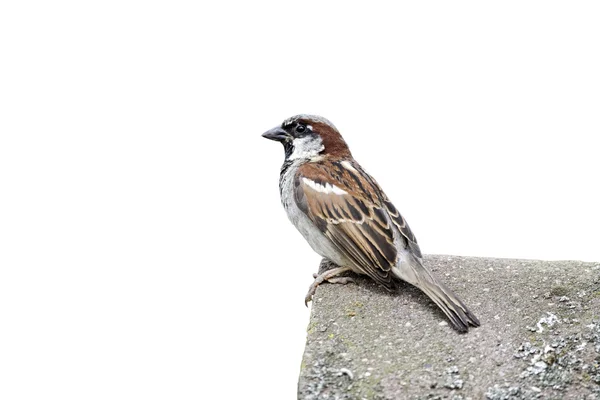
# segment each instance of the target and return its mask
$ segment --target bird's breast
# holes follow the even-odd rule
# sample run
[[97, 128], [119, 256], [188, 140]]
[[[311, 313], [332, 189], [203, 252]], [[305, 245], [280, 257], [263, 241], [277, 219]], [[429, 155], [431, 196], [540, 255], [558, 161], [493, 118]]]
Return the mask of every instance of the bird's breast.
[[280, 180], [280, 188], [281, 202], [285, 209], [289, 219], [309, 244], [315, 252], [341, 266], [348, 265], [347, 261], [339, 252], [329, 238], [325, 236], [302, 210], [297, 205], [294, 194], [294, 181], [297, 170], [301, 163], [295, 165], [291, 165], [286, 168], [282, 168]]

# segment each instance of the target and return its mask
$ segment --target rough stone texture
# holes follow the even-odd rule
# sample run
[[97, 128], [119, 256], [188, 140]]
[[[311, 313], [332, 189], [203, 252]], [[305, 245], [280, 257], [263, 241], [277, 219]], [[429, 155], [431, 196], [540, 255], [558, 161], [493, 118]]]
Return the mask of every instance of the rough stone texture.
[[319, 287], [314, 298], [298, 389], [298, 399], [536, 399], [600, 399], [600, 263], [587, 263], [576, 261], [547, 261], [477, 258], [435, 255], [425, 257], [425, 263], [458, 294], [481, 321], [481, 327], [472, 329], [466, 334], [457, 334], [447, 323], [445, 317], [425, 295], [408, 284], [402, 285], [397, 293], [390, 293], [373, 282], [361, 277], [355, 278], [357, 284], [338, 285], [324, 284]]

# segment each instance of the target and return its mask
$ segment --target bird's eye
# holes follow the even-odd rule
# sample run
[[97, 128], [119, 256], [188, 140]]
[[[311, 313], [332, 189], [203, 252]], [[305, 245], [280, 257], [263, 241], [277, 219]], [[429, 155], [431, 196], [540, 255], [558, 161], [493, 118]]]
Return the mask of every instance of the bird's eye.
[[295, 129], [297, 131], [295, 132], [301, 133], [305, 131], [306, 127], [304, 125], [300, 124], [298, 124]]

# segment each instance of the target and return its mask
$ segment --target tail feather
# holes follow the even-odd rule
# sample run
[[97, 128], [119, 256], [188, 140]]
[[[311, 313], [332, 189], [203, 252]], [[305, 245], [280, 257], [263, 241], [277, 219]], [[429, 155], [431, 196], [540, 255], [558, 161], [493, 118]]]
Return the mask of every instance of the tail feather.
[[479, 320], [449, 288], [435, 278], [431, 272], [426, 269], [418, 259], [411, 256], [412, 260], [407, 260], [400, 263], [393, 269], [395, 274], [401, 279], [415, 286], [421, 290], [436, 303], [448, 318], [455, 329], [460, 332], [467, 332], [469, 325], [476, 326], [480, 326]]
[[453, 292], [440, 282], [436, 282], [436, 286], [432, 286], [427, 283], [419, 288], [433, 300], [450, 320], [453, 327], [460, 332], [467, 332], [469, 325], [476, 326], [480, 325], [479, 321]]

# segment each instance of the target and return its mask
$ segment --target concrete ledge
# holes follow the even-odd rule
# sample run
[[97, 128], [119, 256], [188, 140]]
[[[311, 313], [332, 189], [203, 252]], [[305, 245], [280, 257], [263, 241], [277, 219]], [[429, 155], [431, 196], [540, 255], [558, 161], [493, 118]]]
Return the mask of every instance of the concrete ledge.
[[323, 284], [317, 289], [312, 310], [298, 388], [299, 399], [517, 399], [600, 399], [600, 263], [587, 263], [575, 261], [548, 261], [476, 258], [433, 255], [425, 257], [425, 263], [457, 293], [481, 321], [482, 327], [472, 329], [466, 334], [458, 334], [447, 324], [444, 315], [424, 294], [407, 284], [400, 287], [398, 293], [391, 294], [367, 279], [358, 276], [356, 284], [341, 285]]

